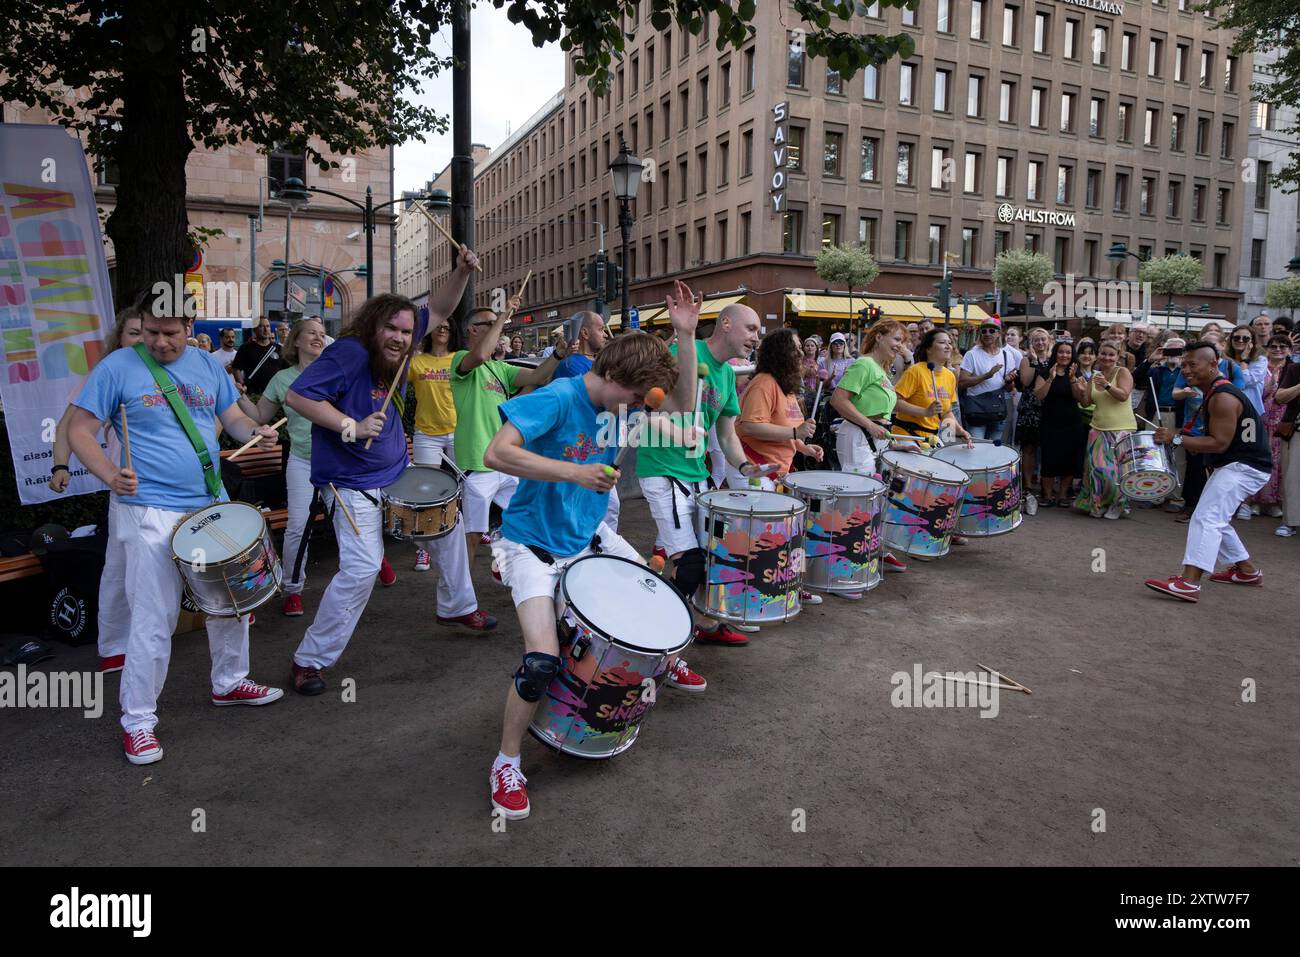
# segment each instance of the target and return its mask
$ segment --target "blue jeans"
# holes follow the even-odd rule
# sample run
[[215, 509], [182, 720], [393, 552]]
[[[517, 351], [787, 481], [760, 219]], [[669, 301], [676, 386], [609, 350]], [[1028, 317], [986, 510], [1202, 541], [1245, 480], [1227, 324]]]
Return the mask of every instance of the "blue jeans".
[[967, 429], [972, 439], [1001, 440], [1005, 419], [1000, 421], [984, 425], [968, 424]]

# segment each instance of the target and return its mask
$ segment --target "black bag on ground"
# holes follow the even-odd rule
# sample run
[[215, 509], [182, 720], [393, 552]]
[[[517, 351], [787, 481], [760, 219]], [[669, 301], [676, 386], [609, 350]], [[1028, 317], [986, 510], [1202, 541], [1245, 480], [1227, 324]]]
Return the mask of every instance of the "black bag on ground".
[[104, 566], [107, 537], [106, 530], [101, 530], [94, 535], [51, 542], [39, 558], [46, 574], [40, 578], [45, 590], [45, 614], [42, 624], [45, 635], [71, 645], [83, 645], [97, 642], [97, 624], [99, 581]]

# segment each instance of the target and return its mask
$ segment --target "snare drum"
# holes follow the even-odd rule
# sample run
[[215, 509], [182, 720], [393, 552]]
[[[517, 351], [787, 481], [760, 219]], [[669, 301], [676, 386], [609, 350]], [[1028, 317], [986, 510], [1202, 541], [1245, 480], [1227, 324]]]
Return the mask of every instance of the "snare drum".
[[642, 724], [679, 653], [693, 640], [691, 611], [678, 591], [641, 564], [614, 556], [590, 555], [572, 562], [560, 576], [556, 598], [562, 638], [561, 667], [534, 714], [528, 731], [544, 744], [566, 754], [589, 759], [606, 759], [627, 750], [636, 740]]
[[971, 480], [961, 504], [957, 528], [959, 534], [971, 537], [988, 537], [1008, 533], [1018, 528], [1022, 520], [1022, 492], [1019, 472], [1020, 454], [1016, 448], [986, 440], [975, 440], [973, 447], [968, 448], [965, 443], [950, 444], [933, 452], [932, 458], [952, 464], [969, 474]]
[[878, 480], [856, 473], [829, 471], [805, 471], [789, 474], [783, 480], [783, 490], [807, 503], [805, 527], [807, 560], [803, 583], [805, 588], [832, 593], [858, 594], [875, 588], [882, 580], [883, 523], [885, 486]]
[[762, 625], [786, 622], [800, 613], [800, 591], [804, 568], [805, 505], [801, 500], [781, 493], [755, 490], [712, 490], [696, 495], [696, 519], [700, 546], [706, 554], [706, 579], [701, 591], [691, 598], [696, 608], [704, 614], [731, 623]]
[[947, 462], [920, 453], [889, 450], [880, 455], [882, 474], [887, 488], [887, 502], [884, 529], [885, 545], [913, 556], [936, 558], [947, 554], [957, 521], [959, 507], [971, 478], [965, 471]]
[[266, 522], [258, 509], [245, 503], [228, 501], [213, 504], [185, 515], [176, 525], [171, 536], [172, 553], [191, 599], [198, 609], [214, 617], [240, 617], [256, 609], [279, 593], [282, 583], [282, 568]]
[[422, 541], [440, 538], [450, 533], [457, 524], [462, 486], [462, 480], [435, 466], [411, 465], [393, 483], [382, 490], [384, 532], [395, 539]]
[[1177, 474], [1170, 461], [1166, 449], [1155, 441], [1154, 431], [1136, 431], [1121, 439], [1116, 450], [1116, 460], [1119, 471], [1119, 486], [1123, 494], [1130, 499], [1148, 502], [1160, 502], [1175, 490], [1178, 483]]

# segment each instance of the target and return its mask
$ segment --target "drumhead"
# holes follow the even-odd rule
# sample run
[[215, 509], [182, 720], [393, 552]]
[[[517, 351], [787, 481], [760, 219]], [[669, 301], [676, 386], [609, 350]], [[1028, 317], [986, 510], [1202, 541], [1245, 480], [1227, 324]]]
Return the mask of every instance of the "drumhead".
[[709, 512], [727, 514], [755, 514], [767, 516], [787, 516], [801, 513], [806, 510], [806, 505], [796, 497], [775, 492], [753, 489], [747, 490], [719, 489], [699, 493], [696, 498], [698, 505]]
[[850, 472], [813, 470], [789, 474], [782, 481], [785, 486], [811, 496], [823, 496], [832, 493], [839, 495], [869, 495], [884, 491], [884, 483], [865, 475]]
[[692, 617], [688, 605], [675, 588], [639, 563], [615, 556], [591, 555], [573, 562], [563, 572], [560, 585], [564, 599], [571, 611], [590, 628], [607, 637], [616, 644], [631, 650], [652, 653], [665, 653], [678, 650], [688, 642], [692, 627]]
[[408, 504], [429, 504], [445, 502], [457, 495], [458, 483], [453, 476], [434, 466], [410, 465], [395, 482], [383, 489], [383, 493], [386, 497]]
[[265, 523], [259, 509], [242, 502], [221, 502], [207, 506], [188, 515], [179, 522], [172, 535], [172, 547], [176, 556], [187, 563], [194, 563], [196, 552], [202, 556], [205, 563], [219, 563], [230, 559], [258, 541], [264, 535]]
[[1014, 464], [1020, 460], [1020, 452], [1015, 448], [985, 440], [976, 440], [973, 448], [969, 448], [963, 443], [955, 443], [941, 448], [933, 453], [933, 458], [950, 463], [964, 469], [983, 470], [1001, 469]]
[[963, 484], [969, 482], [970, 478], [968, 474], [957, 466], [931, 456], [913, 452], [894, 450], [888, 450], [880, 454], [881, 458], [889, 466], [891, 471], [917, 475], [928, 475], [939, 481], [956, 484]]

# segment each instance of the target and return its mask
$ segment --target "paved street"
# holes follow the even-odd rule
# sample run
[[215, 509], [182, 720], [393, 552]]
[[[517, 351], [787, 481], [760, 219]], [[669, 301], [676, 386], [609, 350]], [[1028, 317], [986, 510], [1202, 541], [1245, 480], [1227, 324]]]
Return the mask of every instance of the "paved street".
[[[1135, 511], [1131, 521], [1103, 522], [1045, 509], [1010, 536], [969, 546], [935, 564], [914, 564], [858, 604], [831, 600], [740, 648], [694, 648], [688, 659], [711, 683], [703, 696], [665, 690], [633, 749], [609, 762], [581, 763], [524, 743], [533, 816], [494, 833], [485, 790], [507, 686], [522, 649], [506, 591], [489, 579], [484, 548], [475, 575], [483, 607], [502, 620], [490, 637], [443, 630], [432, 622], [433, 575], [410, 572], [411, 548], [389, 544], [399, 583], [376, 592], [326, 695], [308, 700], [292, 694], [268, 708], [215, 709], [207, 703], [207, 654], [202, 632], [178, 638], [161, 707], [164, 761], [137, 769], [123, 760], [116, 717], [117, 675], [105, 682], [111, 704], [97, 721], [70, 710], [5, 712], [0, 863], [79, 865], [406, 864], [1050, 864], [1231, 865], [1300, 863], [1294, 816], [1298, 674], [1294, 596], [1297, 544], [1273, 537], [1274, 521], [1240, 523], [1246, 543], [1269, 577], [1263, 591], [1207, 584], [1200, 606], [1177, 605], [1143, 589], [1141, 578], [1178, 569], [1185, 529], [1159, 511]], [[890, 676], [900, 670], [973, 670], [978, 661], [1007, 672], [1035, 694], [1001, 693], [998, 716], [983, 720], [976, 709], [892, 708]], [[291, 652], [314, 610], [336, 559], [329, 545], [314, 554], [303, 619], [285, 619], [268, 606], [254, 628], [252, 678], [285, 685]], [[642, 501], [624, 505], [625, 534], [645, 548], [652, 530]], [[50, 669], [91, 669], [94, 649], [59, 647]], [[356, 679], [356, 703], [340, 702], [340, 681]], [[1258, 682], [1257, 702], [1240, 700], [1247, 677]], [[1093, 573], [1094, 548], [1105, 548], [1106, 571]], [[206, 833], [191, 830], [194, 809], [204, 810]]]

